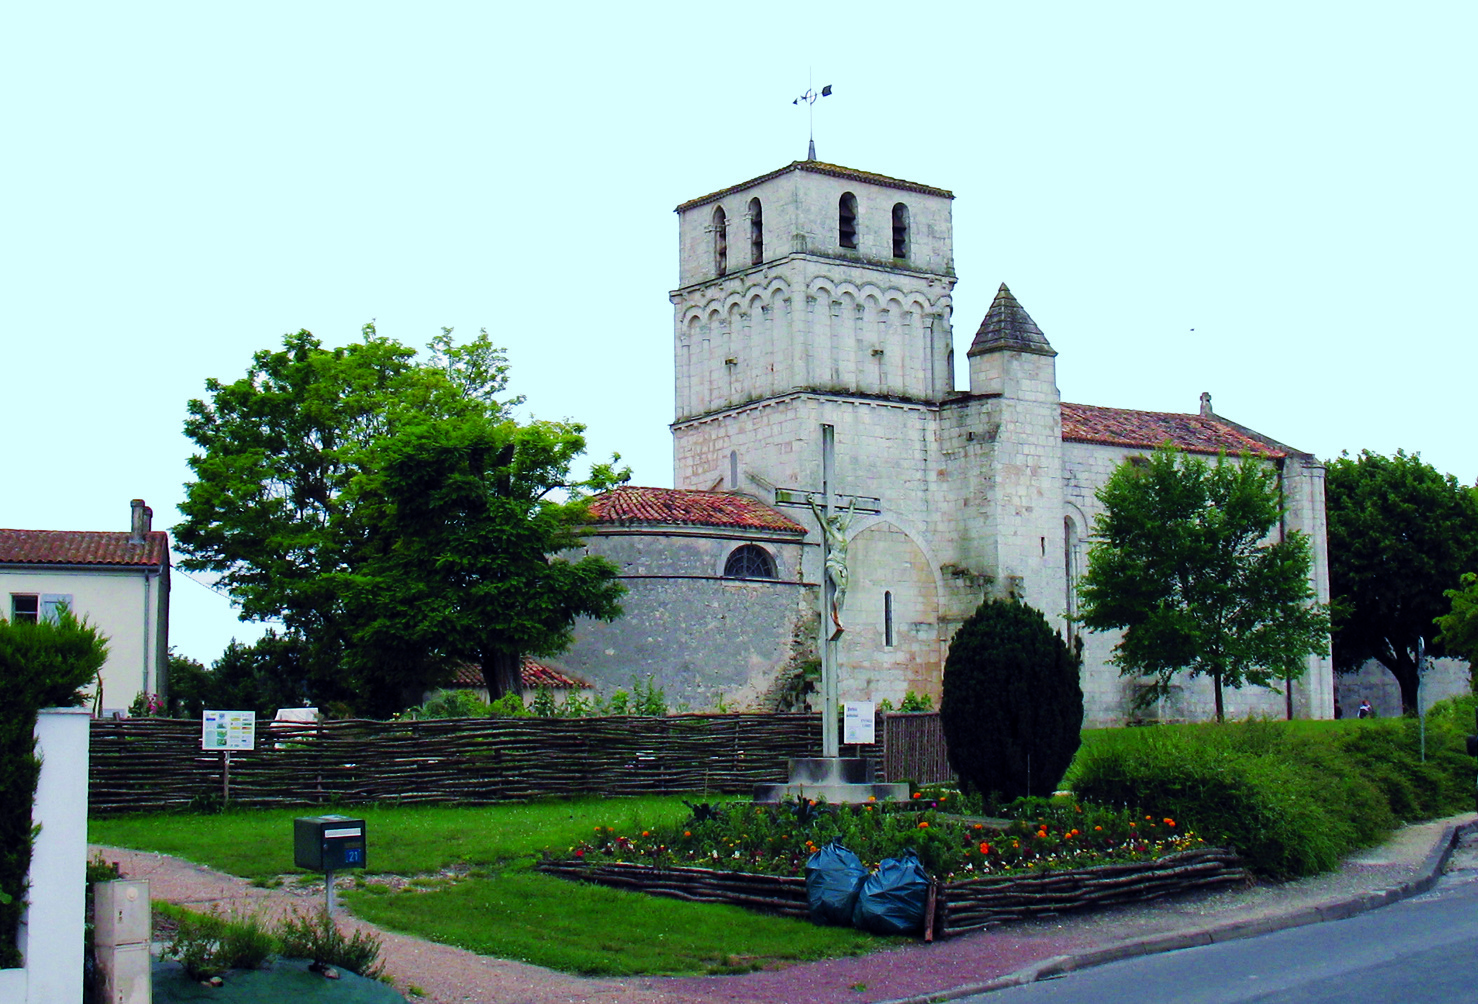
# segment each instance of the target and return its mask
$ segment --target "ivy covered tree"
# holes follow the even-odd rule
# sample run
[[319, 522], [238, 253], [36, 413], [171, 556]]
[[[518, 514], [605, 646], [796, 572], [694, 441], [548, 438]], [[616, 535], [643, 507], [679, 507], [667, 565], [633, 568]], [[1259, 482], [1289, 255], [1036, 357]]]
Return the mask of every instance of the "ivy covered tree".
[[1364, 451], [1355, 459], [1344, 454], [1327, 465], [1326, 494], [1333, 616], [1333, 657], [1337, 671], [1354, 672], [1372, 658], [1391, 672], [1399, 685], [1403, 707], [1412, 712], [1417, 707], [1418, 638], [1431, 656], [1447, 654], [1454, 634], [1437, 626], [1436, 619], [1452, 612], [1449, 590], [1460, 590], [1462, 574], [1478, 570], [1478, 494], [1419, 459], [1400, 450], [1391, 458]]
[[1050, 795], [1061, 780], [1079, 746], [1083, 715], [1083, 697], [1079, 679], [1080, 653], [1072, 651], [1038, 611], [1015, 600], [990, 599], [967, 619], [953, 638], [943, 675], [940, 715], [950, 762], [964, 789], [1009, 800], [1028, 795]]
[[[580, 499], [625, 477], [610, 464], [598, 464], [590, 478], [572, 477], [572, 464], [584, 450], [583, 426], [569, 422], [516, 423], [510, 412], [519, 399], [506, 397], [507, 362], [485, 333], [459, 347], [445, 329], [423, 356], [366, 325], [361, 342], [329, 350], [305, 330], [285, 337], [282, 350], [257, 352], [244, 377], [231, 383], [208, 380], [206, 398], [190, 402], [185, 432], [197, 447], [176, 536], [185, 570], [216, 572], [247, 620], [281, 620], [295, 681], [338, 682], [361, 712], [384, 714], [418, 702], [422, 691], [445, 682], [454, 660], [474, 651], [494, 658], [484, 665], [493, 698], [517, 686], [515, 644], [549, 655], [567, 642], [574, 615], [611, 616], [615, 601], [576, 593], [614, 590], [614, 567], [593, 558], [567, 563], [557, 553], [574, 542], [587, 515]], [[526, 630], [502, 634], [502, 646], [486, 645], [485, 590], [457, 588], [474, 566], [482, 577], [536, 566], [579, 566], [579, 576], [521, 577], [524, 587], [502, 592], [499, 624], [520, 620]], [[495, 528], [485, 521], [492, 509], [505, 519]], [[468, 631], [482, 631], [476, 645], [465, 637]], [[479, 520], [481, 532], [459, 532]]]
[[1178, 672], [1212, 678], [1217, 721], [1224, 720], [1223, 687], [1270, 686], [1302, 676], [1308, 655], [1328, 653], [1328, 614], [1315, 600], [1308, 576], [1313, 554], [1309, 538], [1295, 530], [1273, 539], [1281, 517], [1280, 493], [1273, 468], [1250, 457], [1237, 462], [1221, 454], [1213, 465], [1167, 446], [1160, 448], [1142, 463], [1124, 463], [1096, 494], [1104, 508], [1095, 521], [1087, 571], [1080, 583], [1080, 621], [1092, 630], [1122, 630], [1112, 658], [1124, 675], [1152, 675], [1155, 683], [1140, 695], [1145, 703], [1165, 694]]

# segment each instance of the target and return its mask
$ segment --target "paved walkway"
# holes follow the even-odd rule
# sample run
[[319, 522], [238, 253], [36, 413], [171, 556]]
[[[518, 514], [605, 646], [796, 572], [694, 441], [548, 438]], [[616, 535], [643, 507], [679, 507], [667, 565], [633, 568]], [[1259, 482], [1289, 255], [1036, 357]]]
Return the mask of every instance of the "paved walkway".
[[[835, 959], [739, 976], [629, 979], [585, 979], [514, 962], [503, 961], [377, 929], [359, 920], [344, 918], [350, 928], [372, 931], [384, 938], [386, 966], [402, 993], [416, 985], [433, 1004], [816, 1004], [937, 1001], [1019, 983], [1128, 956], [1250, 936], [1286, 927], [1346, 917], [1425, 890], [1437, 879], [1459, 831], [1478, 822], [1472, 813], [1403, 828], [1386, 844], [1351, 857], [1337, 872], [1296, 882], [1201, 894], [1007, 925], [994, 930], [853, 958]], [[261, 910], [274, 914], [321, 903], [322, 890], [260, 890], [241, 880], [168, 856], [100, 847], [107, 858], [119, 862], [126, 877], [150, 880], [151, 897], [197, 908]]]

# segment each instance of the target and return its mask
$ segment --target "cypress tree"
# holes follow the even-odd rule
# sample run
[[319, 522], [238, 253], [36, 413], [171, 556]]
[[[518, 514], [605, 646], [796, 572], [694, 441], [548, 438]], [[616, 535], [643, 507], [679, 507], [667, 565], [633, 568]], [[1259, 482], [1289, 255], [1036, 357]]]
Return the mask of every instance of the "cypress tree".
[[966, 792], [975, 791], [1009, 800], [1028, 795], [1050, 795], [1063, 777], [1079, 745], [1084, 703], [1079, 679], [1080, 651], [1072, 652], [1040, 612], [1015, 600], [988, 599], [961, 627], [952, 641], [943, 676], [941, 719], [951, 764]]

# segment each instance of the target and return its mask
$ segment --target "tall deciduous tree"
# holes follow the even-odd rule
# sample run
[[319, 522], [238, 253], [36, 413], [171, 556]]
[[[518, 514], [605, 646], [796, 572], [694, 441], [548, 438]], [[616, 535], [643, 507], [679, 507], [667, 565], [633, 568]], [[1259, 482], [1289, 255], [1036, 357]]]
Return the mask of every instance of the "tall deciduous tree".
[[1398, 682], [1404, 708], [1416, 710], [1418, 681], [1417, 642], [1421, 637], [1429, 654], [1440, 655], [1447, 651], [1434, 621], [1452, 609], [1445, 591], [1459, 589], [1462, 573], [1478, 570], [1478, 499], [1473, 491], [1414, 456], [1399, 451], [1391, 458], [1363, 450], [1357, 459], [1345, 455], [1327, 464], [1326, 487], [1332, 602], [1334, 613], [1333, 654], [1337, 671], [1354, 671], [1373, 658], [1390, 671]]
[[[566, 536], [513, 532], [460, 537], [432, 563], [406, 560], [419, 544], [403, 535], [427, 530], [409, 517], [422, 500], [412, 496], [436, 477], [433, 470], [409, 471], [406, 451], [478, 431], [499, 430], [507, 457], [490, 467], [502, 473], [479, 483], [492, 495], [502, 487], [546, 495], [583, 490], [569, 478], [569, 465], [585, 447], [579, 424], [539, 423], [522, 428], [510, 419], [506, 360], [485, 334], [459, 347], [445, 329], [425, 357], [366, 326], [362, 342], [329, 350], [306, 331], [285, 337], [283, 350], [258, 352], [244, 377], [230, 384], [207, 380], [207, 399], [191, 401], [185, 431], [198, 447], [175, 535], [187, 570], [216, 572], [248, 620], [282, 619], [290, 638], [303, 643], [299, 669], [307, 680], [338, 674], [350, 682], [363, 709], [382, 712], [419, 700], [418, 688], [442, 682], [450, 654], [465, 648], [450, 642], [431, 645], [432, 633], [398, 616], [398, 635], [389, 627], [390, 612], [361, 601], [370, 582], [394, 573], [436, 575], [460, 561], [508, 568], [550, 557], [544, 545], [563, 547], [576, 537], [583, 509], [553, 503], [525, 514], [564, 523]], [[506, 595], [514, 612], [567, 603], [551, 580], [545, 591]], [[446, 617], [465, 614], [473, 596], [442, 588], [438, 595]], [[529, 440], [557, 439], [562, 463], [536, 464]], [[533, 638], [527, 651], [552, 652], [561, 638]], [[608, 465], [597, 465], [595, 479], [602, 486], [619, 477]], [[402, 582], [394, 598], [407, 601], [413, 587]], [[387, 461], [405, 471], [400, 481], [386, 471]], [[451, 524], [461, 519], [444, 506], [439, 514]]]
[[1328, 614], [1315, 601], [1308, 577], [1312, 556], [1309, 538], [1296, 531], [1269, 540], [1280, 524], [1280, 497], [1274, 470], [1258, 459], [1218, 457], [1215, 465], [1164, 446], [1142, 463], [1125, 463], [1097, 493], [1105, 508], [1095, 521], [1087, 572], [1080, 583], [1080, 621], [1093, 630], [1123, 630], [1112, 659], [1124, 675], [1154, 675], [1154, 684], [1141, 695], [1145, 703], [1166, 693], [1178, 672], [1213, 680], [1217, 720], [1224, 720], [1223, 687], [1274, 686], [1302, 675], [1308, 655], [1328, 652]]
[[360, 679], [378, 679], [420, 659], [434, 666], [457, 661], [478, 662], [492, 698], [521, 688], [520, 655], [555, 655], [570, 644], [576, 616], [613, 619], [624, 588], [616, 581], [617, 567], [598, 555], [566, 556], [580, 545], [586, 493], [614, 486], [623, 476], [608, 465], [597, 465], [590, 478], [576, 484], [570, 477], [570, 465], [585, 449], [579, 426], [549, 422], [517, 423], [470, 417], [413, 426], [384, 446], [376, 472], [365, 480], [360, 505], [369, 516], [371, 556], [354, 572], [340, 577], [352, 628], [350, 659]]

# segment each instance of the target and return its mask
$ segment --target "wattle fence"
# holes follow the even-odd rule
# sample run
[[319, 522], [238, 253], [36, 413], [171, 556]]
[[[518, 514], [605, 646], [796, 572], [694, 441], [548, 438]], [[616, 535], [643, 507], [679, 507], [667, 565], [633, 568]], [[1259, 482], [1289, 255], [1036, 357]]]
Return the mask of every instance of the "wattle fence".
[[[197, 721], [143, 718], [92, 722], [89, 809], [98, 814], [183, 808], [224, 798], [251, 807], [373, 802], [482, 804], [555, 795], [628, 795], [691, 792], [749, 795], [755, 783], [786, 780], [788, 758], [817, 755], [821, 741], [821, 717], [811, 714], [689, 715], [658, 717], [459, 719], [389, 722], [351, 720], [310, 723], [259, 723], [256, 750], [232, 752], [227, 773], [222, 752], [201, 750], [201, 724]], [[843, 755], [873, 757], [881, 780], [946, 781], [951, 777], [937, 713], [880, 715], [879, 743], [842, 748]]]

